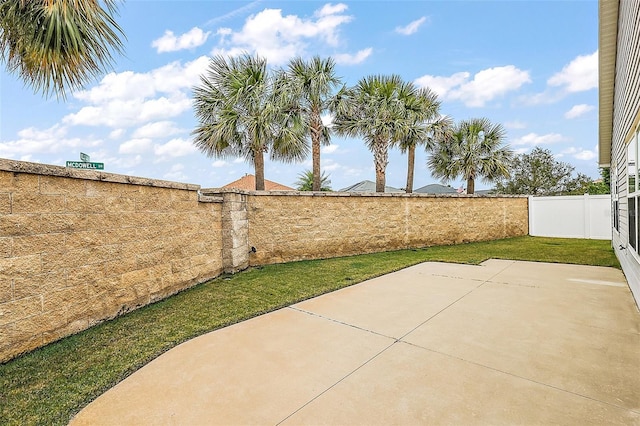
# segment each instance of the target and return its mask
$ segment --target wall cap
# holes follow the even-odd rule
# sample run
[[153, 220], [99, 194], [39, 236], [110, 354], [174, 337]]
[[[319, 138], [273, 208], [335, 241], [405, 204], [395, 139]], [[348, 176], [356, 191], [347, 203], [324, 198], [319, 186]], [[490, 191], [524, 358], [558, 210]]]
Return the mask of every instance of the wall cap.
[[200, 185], [191, 184], [138, 177], [97, 171], [67, 168], [60, 166], [37, 163], [6, 159], [0, 158], [0, 171], [5, 171], [17, 173], [36, 174], [50, 176], [54, 176], [97, 181], [146, 186], [176, 189], [195, 191], [200, 190]]
[[323, 191], [319, 192], [307, 191], [284, 190], [262, 191], [253, 191], [230, 188], [201, 188], [200, 193], [206, 196], [218, 196], [227, 193], [232, 193], [255, 196], [315, 197], [372, 197], [395, 198], [528, 198], [528, 195], [484, 194], [450, 194], [392, 193], [356, 192]]

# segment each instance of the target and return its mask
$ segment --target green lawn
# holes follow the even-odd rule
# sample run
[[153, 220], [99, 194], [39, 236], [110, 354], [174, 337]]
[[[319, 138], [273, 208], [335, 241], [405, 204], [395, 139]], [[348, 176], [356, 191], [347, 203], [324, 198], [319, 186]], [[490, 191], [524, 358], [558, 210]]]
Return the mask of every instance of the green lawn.
[[66, 424], [73, 415], [102, 393], [162, 353], [182, 342], [212, 330], [312, 297], [425, 261], [438, 261], [476, 264], [491, 258], [567, 263], [620, 267], [608, 241], [527, 237], [520, 237], [496, 241], [371, 254], [324, 260], [303, 261], [255, 268], [230, 276], [224, 276], [192, 288], [165, 300], [143, 308], [37, 350], [0, 366], [0, 425]]

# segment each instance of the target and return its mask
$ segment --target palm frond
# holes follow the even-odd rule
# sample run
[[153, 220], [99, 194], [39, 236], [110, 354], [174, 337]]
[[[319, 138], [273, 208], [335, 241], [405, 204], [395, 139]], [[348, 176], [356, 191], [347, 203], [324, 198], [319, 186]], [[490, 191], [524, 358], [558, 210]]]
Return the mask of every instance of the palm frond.
[[36, 91], [41, 91], [47, 96], [53, 93], [64, 99], [67, 91], [81, 88], [88, 82], [106, 71], [113, 63], [113, 53], [122, 53], [123, 47], [121, 39], [124, 35], [114, 18], [118, 2], [114, 0], [42, 0], [20, 1], [5, 0], [0, 2], [0, 59], [5, 62], [9, 72], [15, 73]]

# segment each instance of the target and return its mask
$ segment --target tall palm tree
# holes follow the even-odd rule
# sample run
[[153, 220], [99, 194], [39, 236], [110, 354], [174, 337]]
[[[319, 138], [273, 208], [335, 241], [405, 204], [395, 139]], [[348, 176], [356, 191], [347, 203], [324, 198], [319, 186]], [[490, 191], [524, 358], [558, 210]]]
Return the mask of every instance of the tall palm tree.
[[118, 0], [0, 0], [0, 61], [5, 62], [8, 71], [15, 73], [36, 91], [42, 90], [46, 96], [53, 92], [63, 99], [67, 90], [80, 88], [90, 80], [102, 73], [112, 62], [112, 52], [120, 53], [122, 49], [121, 37], [123, 32], [114, 19], [117, 9]]
[[472, 195], [475, 191], [475, 179], [480, 178], [487, 182], [494, 181], [501, 178], [509, 177], [509, 170], [513, 157], [513, 151], [507, 146], [503, 145], [507, 134], [501, 124], [492, 124], [487, 118], [476, 118], [461, 121], [453, 130], [449, 138], [433, 147], [428, 160], [428, 165], [434, 177], [448, 181], [460, 176], [467, 181], [467, 193]]
[[385, 173], [388, 162], [388, 151], [390, 146], [399, 139], [402, 131], [403, 119], [406, 115], [404, 103], [400, 95], [407, 84], [398, 75], [376, 75], [362, 78], [355, 87], [341, 90], [337, 95], [337, 99], [333, 108], [335, 112], [334, 127], [338, 134], [350, 137], [362, 136], [367, 146], [373, 153], [376, 173], [376, 192], [384, 192], [386, 181]]
[[308, 128], [311, 139], [312, 155], [313, 191], [321, 191], [320, 153], [321, 144], [328, 145], [330, 141], [330, 132], [328, 127], [323, 124], [321, 115], [328, 110], [330, 103], [337, 88], [341, 82], [335, 73], [335, 62], [330, 58], [323, 59], [318, 56], [314, 56], [307, 63], [300, 57], [292, 59], [289, 63], [286, 74], [291, 84], [290, 90], [292, 90], [294, 98], [298, 101], [298, 106]]
[[405, 193], [413, 193], [413, 187], [415, 163], [415, 150], [418, 145], [424, 145], [428, 149], [432, 148], [434, 144], [444, 140], [451, 128], [452, 122], [449, 117], [441, 116], [439, 112], [440, 104], [435, 93], [427, 88], [418, 89], [412, 84], [406, 84], [401, 95], [405, 108], [405, 116], [402, 121], [403, 125], [400, 138], [396, 143], [402, 153], [407, 153], [407, 180], [405, 188]]
[[199, 123], [193, 132], [195, 145], [208, 156], [223, 158], [232, 157], [243, 157], [254, 165], [256, 180], [256, 190], [264, 190], [264, 154], [270, 152], [270, 159], [285, 161], [302, 161], [309, 152], [304, 139], [304, 124], [292, 105], [292, 99], [286, 89], [286, 81], [281, 73], [269, 73], [265, 59], [245, 54], [238, 57], [226, 58], [222, 56], [213, 57], [206, 72], [201, 78], [200, 85], [194, 88], [194, 110]]

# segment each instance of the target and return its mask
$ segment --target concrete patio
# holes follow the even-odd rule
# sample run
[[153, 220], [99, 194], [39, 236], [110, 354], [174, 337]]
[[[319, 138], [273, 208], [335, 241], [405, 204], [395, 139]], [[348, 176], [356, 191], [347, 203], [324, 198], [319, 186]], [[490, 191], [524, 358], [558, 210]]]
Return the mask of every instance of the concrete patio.
[[99, 397], [72, 420], [73, 425], [99, 425], [324, 424], [347, 425], [396, 424], [595, 424], [640, 424], [640, 316], [621, 271], [610, 268], [497, 260], [490, 260], [479, 266], [425, 263], [322, 296], [198, 337], [169, 351]]

